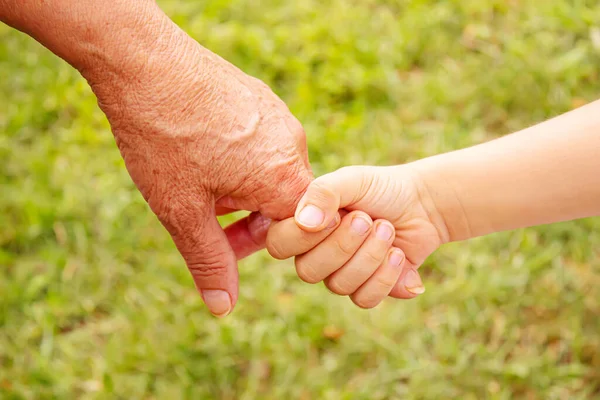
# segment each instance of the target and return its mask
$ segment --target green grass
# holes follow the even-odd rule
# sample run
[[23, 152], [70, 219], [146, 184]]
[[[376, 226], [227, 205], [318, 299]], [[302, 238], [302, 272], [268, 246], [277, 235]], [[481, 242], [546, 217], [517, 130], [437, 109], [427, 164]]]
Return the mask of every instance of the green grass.
[[[106, 122], [85, 82], [70, 68], [28, 37], [0, 26], [0, 398], [5, 399], [210, 399], [483, 399], [591, 399], [600, 397], [600, 219], [591, 219], [507, 233], [444, 247], [422, 268], [428, 293], [411, 302], [389, 301], [374, 311], [359, 310], [344, 298], [333, 296], [321, 285], [309, 286], [296, 279], [291, 262], [275, 262], [262, 253], [242, 263], [240, 300], [234, 315], [222, 321], [210, 318], [166, 232], [152, 216], [127, 175]], [[460, 0], [451, 1], [399, 0], [266, 1], [239, 0], [163, 0], [165, 12], [201, 43], [272, 86], [304, 124], [309, 138], [311, 160], [318, 174], [349, 164], [395, 164], [488, 140], [566, 111], [600, 96], [600, 45], [591, 39], [600, 22], [600, 6], [596, 0]]]

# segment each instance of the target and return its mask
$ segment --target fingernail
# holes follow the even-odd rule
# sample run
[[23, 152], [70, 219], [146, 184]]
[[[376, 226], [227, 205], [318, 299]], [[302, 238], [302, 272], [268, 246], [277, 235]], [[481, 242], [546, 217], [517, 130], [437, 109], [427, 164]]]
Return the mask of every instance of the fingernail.
[[322, 224], [325, 217], [324, 212], [316, 206], [312, 205], [307, 205], [303, 209], [298, 216], [299, 223], [307, 227], [316, 227]]
[[334, 219], [331, 221], [327, 227], [327, 229], [331, 229], [335, 227], [338, 224], [339, 220], [339, 215], [340, 214], [336, 215]]
[[248, 217], [248, 227], [251, 232], [258, 231], [267, 231], [272, 221], [270, 218], [264, 216], [258, 212], [252, 212]]
[[404, 258], [403, 252], [396, 250], [391, 253], [391, 254], [388, 260], [388, 262], [390, 266], [399, 267], [402, 262]]
[[362, 217], [357, 216], [352, 219], [351, 223], [351, 227], [354, 232], [360, 235], [362, 235], [366, 234], [368, 230], [369, 230], [371, 225], [366, 219]]
[[247, 223], [248, 230], [253, 240], [257, 243], [264, 243], [270, 226], [272, 221], [271, 219], [264, 216], [258, 212], [254, 212], [249, 215]]
[[222, 290], [202, 290], [201, 292], [205, 303], [209, 310], [214, 316], [219, 317], [225, 317], [230, 313], [231, 309], [231, 301], [230, 297], [228, 293]]
[[421, 279], [418, 273], [414, 270], [410, 270], [405, 277], [404, 282], [405, 288], [411, 293], [419, 295], [425, 292], [425, 288], [424, 287]]
[[376, 233], [376, 237], [381, 240], [386, 241], [387, 241], [392, 238], [393, 232], [393, 231], [391, 227], [386, 223], [382, 223], [378, 225]]

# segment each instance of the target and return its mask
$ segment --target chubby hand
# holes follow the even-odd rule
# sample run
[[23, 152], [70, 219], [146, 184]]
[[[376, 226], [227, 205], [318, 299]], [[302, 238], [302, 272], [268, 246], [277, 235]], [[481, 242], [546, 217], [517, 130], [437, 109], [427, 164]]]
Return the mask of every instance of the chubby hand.
[[267, 235], [267, 249], [272, 256], [278, 259], [285, 259], [296, 255], [295, 263], [298, 276], [304, 281], [312, 284], [324, 281], [326, 286], [333, 292], [340, 295], [348, 295], [355, 304], [362, 308], [372, 308], [378, 305], [392, 290], [406, 265], [406, 260], [403, 251], [391, 245], [394, 239], [394, 227], [390, 222], [382, 219], [373, 221], [369, 215], [361, 211], [346, 212], [341, 210], [324, 230], [317, 232], [307, 232], [299, 228], [293, 218], [273, 223]]
[[300, 278], [313, 284], [324, 279], [329, 290], [342, 295], [351, 295], [352, 300], [361, 307], [374, 307], [387, 295], [398, 298], [411, 299], [424, 292], [422, 282], [417, 270], [428, 256], [449, 239], [443, 220], [437, 212], [426, 187], [411, 164], [392, 167], [347, 167], [314, 180], [297, 206], [295, 217], [272, 225], [267, 238], [267, 248], [274, 257], [281, 258], [296, 256], [296, 267]]

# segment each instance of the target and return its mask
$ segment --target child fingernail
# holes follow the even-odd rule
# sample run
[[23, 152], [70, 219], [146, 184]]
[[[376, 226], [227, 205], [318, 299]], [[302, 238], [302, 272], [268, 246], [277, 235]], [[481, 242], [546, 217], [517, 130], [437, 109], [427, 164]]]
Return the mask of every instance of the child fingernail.
[[219, 317], [224, 317], [230, 313], [231, 309], [231, 300], [229, 295], [226, 291], [220, 290], [202, 290], [201, 293], [204, 301], [209, 310], [214, 316]]
[[298, 222], [303, 225], [307, 227], [316, 227], [322, 224], [325, 217], [325, 215], [323, 211], [317, 207], [313, 205], [306, 205], [298, 215]]
[[388, 261], [389, 265], [392, 266], [396, 267], [400, 266], [401, 262], [403, 261], [404, 257], [403, 253], [400, 251], [396, 250], [391, 253], [391, 254]]
[[393, 231], [389, 224], [384, 223], [380, 223], [377, 228], [376, 235], [377, 239], [385, 241], [387, 241], [392, 238], [393, 232]]
[[370, 224], [366, 219], [362, 217], [357, 216], [352, 219], [351, 223], [351, 227], [354, 232], [360, 235], [363, 235], [367, 233], [367, 232], [370, 228]]
[[411, 293], [419, 295], [425, 292], [425, 288], [424, 287], [421, 279], [418, 273], [414, 270], [410, 270], [405, 277], [404, 282], [405, 287], [407, 291], [411, 292]]

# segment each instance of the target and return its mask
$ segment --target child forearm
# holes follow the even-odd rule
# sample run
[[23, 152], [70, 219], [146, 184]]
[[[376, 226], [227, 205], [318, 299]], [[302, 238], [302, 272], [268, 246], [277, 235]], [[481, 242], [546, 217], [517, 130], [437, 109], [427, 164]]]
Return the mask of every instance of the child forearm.
[[592, 216], [600, 215], [600, 100], [581, 108], [535, 126], [484, 144], [418, 161], [412, 165], [423, 180], [423, 187], [444, 222], [448, 240], [455, 241], [500, 231]]

